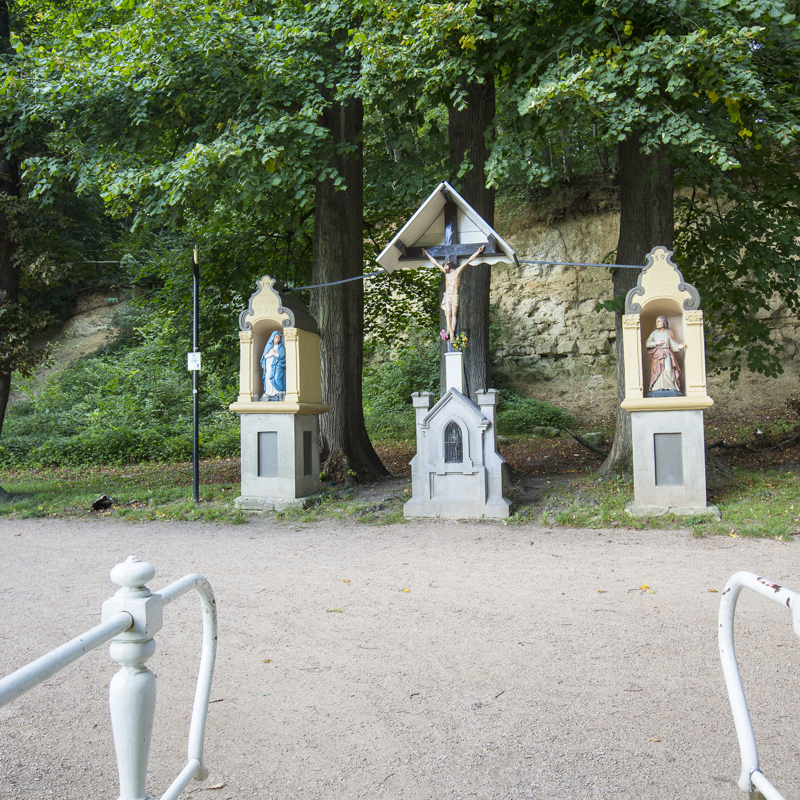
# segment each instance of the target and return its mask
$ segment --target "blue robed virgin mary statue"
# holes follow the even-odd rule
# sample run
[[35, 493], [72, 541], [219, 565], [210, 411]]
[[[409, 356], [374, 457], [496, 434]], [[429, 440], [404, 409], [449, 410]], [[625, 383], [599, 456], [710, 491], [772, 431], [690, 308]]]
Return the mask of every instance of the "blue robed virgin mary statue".
[[281, 400], [286, 390], [286, 353], [282, 335], [277, 331], [272, 333], [265, 347], [260, 361], [263, 373], [264, 393], [262, 399], [275, 400]]

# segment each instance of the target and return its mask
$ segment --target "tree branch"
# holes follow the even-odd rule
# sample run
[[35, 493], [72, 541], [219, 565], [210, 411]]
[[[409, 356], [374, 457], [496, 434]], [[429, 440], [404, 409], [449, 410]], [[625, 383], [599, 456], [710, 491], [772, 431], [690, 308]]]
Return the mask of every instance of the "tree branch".
[[591, 444], [578, 434], [574, 433], [567, 428], [564, 429], [580, 444], [595, 453], [606, 459], [609, 455], [609, 451], [595, 446]]
[[742, 449], [749, 452], [756, 453], [765, 453], [780, 449], [800, 438], [800, 431], [798, 433], [786, 440], [776, 445], [767, 448], [759, 449], [754, 449], [747, 445], [742, 443], [726, 444], [722, 439], [709, 445], [707, 449], [721, 448], [724, 449]]

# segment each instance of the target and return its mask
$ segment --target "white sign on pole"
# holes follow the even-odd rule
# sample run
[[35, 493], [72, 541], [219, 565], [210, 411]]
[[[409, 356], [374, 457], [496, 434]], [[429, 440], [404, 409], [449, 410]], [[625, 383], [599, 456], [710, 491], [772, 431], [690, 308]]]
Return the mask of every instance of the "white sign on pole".
[[201, 354], [198, 350], [198, 352], [191, 352], [187, 354], [187, 371], [199, 371], [201, 367]]

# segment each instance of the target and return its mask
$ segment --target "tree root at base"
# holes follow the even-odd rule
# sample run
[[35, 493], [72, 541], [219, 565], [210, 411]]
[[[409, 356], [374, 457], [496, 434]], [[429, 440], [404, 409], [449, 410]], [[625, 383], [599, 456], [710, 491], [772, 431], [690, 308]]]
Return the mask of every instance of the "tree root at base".
[[591, 444], [578, 434], [574, 433], [566, 427], [565, 429], [572, 437], [572, 438], [580, 444], [588, 449], [604, 458], [608, 458], [610, 451], [598, 447]]
[[357, 462], [340, 451], [330, 453], [320, 467], [322, 480], [337, 483], [342, 483], [347, 486], [352, 486], [360, 482], [391, 477], [388, 471], [380, 472], [367, 463]]

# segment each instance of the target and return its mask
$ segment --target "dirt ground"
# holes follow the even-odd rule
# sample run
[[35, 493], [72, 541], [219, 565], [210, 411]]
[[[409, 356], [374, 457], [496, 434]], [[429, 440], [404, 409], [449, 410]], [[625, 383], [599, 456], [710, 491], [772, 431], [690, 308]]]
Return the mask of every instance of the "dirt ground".
[[[188, 572], [203, 572], [215, 589], [219, 612], [219, 649], [206, 742], [209, 781], [191, 784], [182, 797], [234, 800], [241, 798], [489, 798], [723, 800], [738, 797], [738, 749], [719, 662], [716, 634], [720, 593], [731, 573], [746, 569], [800, 590], [800, 550], [795, 543], [715, 537], [695, 540], [687, 531], [554, 530], [489, 522], [414, 521], [401, 526], [370, 527], [328, 522], [304, 525], [265, 518], [237, 526], [113, 521], [0, 520], [3, 565], [0, 580], [4, 617], [0, 637], [0, 676], [99, 622], [101, 602], [114, 592], [108, 570], [132, 552], [156, 565], [155, 591]], [[106, 691], [115, 667], [104, 647], [0, 711], [0, 770], [3, 798], [29, 800], [118, 797]], [[797, 690], [798, 647], [787, 610], [751, 593], [743, 594], [737, 617], [737, 646], [764, 772], [788, 798], [800, 795], [800, 711]], [[182, 767], [199, 650], [200, 612], [197, 601], [187, 596], [169, 606], [151, 665], [158, 678], [159, 689], [148, 791], [158, 798]]]

